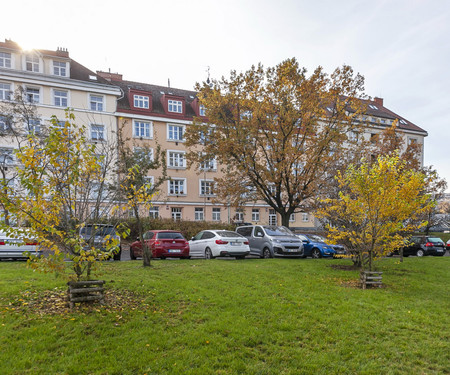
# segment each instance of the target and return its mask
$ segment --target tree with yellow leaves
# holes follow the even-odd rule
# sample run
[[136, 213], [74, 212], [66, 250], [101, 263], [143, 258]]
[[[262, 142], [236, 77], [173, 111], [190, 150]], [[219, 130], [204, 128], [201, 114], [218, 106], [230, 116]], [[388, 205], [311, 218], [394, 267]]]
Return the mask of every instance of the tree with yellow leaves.
[[429, 209], [434, 203], [427, 194], [423, 194], [423, 187], [430, 183], [424, 173], [406, 168], [406, 162], [400, 160], [398, 155], [392, 156], [380, 156], [375, 163], [364, 162], [358, 167], [351, 165], [342, 173], [338, 173], [336, 177], [340, 190], [338, 199], [325, 199], [321, 208], [317, 211], [316, 215], [327, 220], [330, 239], [336, 242], [344, 243], [354, 258], [354, 262], [363, 268], [372, 269], [374, 260], [404, 246], [407, 240], [403, 234], [413, 232], [427, 223], [423, 221], [416, 221], [421, 214]]
[[186, 134], [187, 146], [193, 149], [188, 155], [189, 160], [200, 164], [206, 158], [217, 158], [225, 177], [216, 181], [215, 193], [225, 202], [241, 202], [243, 198], [263, 200], [281, 216], [283, 225], [288, 226], [291, 213], [307, 210], [316, 197], [327, 190], [327, 186], [344, 159], [342, 155], [346, 152], [347, 133], [362, 125], [358, 120], [363, 111], [362, 104], [364, 78], [347, 66], [338, 68], [329, 76], [319, 66], [309, 77], [305, 68], [301, 68], [295, 59], [288, 59], [276, 66], [265, 69], [260, 65], [240, 74], [232, 71], [229, 79], [224, 78], [197, 86], [199, 101], [206, 109], [207, 122], [204, 118], [196, 119], [193, 126], [188, 127]]
[[0, 191], [0, 202], [21, 226], [28, 225], [27, 229], [11, 227], [5, 222], [0, 223], [1, 230], [18, 238], [32, 238], [40, 243], [40, 246], [49, 250], [50, 254], [42, 259], [32, 258], [30, 262], [31, 266], [46, 271], [64, 270], [64, 257], [72, 260], [73, 270], [78, 281], [85, 275], [88, 279], [98, 260], [108, 259], [118, 247], [117, 240], [111, 239], [104, 248], [100, 249], [85, 241], [79, 234], [81, 228], [89, 218], [92, 206], [97, 200], [98, 193], [96, 189], [97, 183], [104, 183], [105, 176], [101, 161], [96, 153], [96, 145], [87, 141], [85, 127], [75, 125], [75, 116], [70, 112], [66, 112], [66, 120], [63, 126], [54, 115], [46, 136], [33, 133], [28, 135], [27, 142], [15, 153], [18, 162], [17, 173], [14, 186], [7, 186]]

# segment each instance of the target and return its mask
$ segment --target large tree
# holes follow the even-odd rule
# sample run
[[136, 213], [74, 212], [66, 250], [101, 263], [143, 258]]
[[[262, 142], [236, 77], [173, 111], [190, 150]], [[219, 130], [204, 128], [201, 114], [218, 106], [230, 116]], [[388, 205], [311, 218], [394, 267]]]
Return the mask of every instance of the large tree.
[[[289, 59], [274, 67], [265, 69], [260, 65], [240, 74], [232, 71], [230, 77], [196, 86], [200, 103], [205, 107], [208, 120], [196, 119], [193, 126], [188, 128], [186, 136], [188, 146], [195, 146], [188, 156], [191, 161], [199, 162], [214, 157], [223, 166], [224, 178], [216, 181], [216, 191], [224, 202], [243, 201], [232, 197], [237, 196], [263, 200], [281, 216], [283, 225], [288, 226], [291, 213], [308, 210], [315, 198], [325, 191], [336, 170], [340, 168], [348, 139], [347, 133], [362, 124], [358, 121], [363, 110], [362, 103], [364, 78], [354, 73], [351, 67], [345, 66], [336, 69], [331, 75], [326, 74], [320, 66], [309, 77], [305, 68], [301, 68], [295, 59]], [[239, 181], [238, 185], [229, 181]]]

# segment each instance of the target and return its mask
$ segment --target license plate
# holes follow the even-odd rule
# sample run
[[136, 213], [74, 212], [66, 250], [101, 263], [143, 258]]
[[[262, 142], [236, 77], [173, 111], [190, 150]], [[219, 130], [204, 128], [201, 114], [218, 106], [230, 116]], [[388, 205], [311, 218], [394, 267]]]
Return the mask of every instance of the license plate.
[[169, 249], [168, 252], [171, 253], [178, 253], [182, 251], [179, 249]]
[[298, 249], [287, 249], [287, 252], [298, 252]]
[[237, 246], [241, 244], [240, 242], [230, 242], [230, 245], [235, 246]]

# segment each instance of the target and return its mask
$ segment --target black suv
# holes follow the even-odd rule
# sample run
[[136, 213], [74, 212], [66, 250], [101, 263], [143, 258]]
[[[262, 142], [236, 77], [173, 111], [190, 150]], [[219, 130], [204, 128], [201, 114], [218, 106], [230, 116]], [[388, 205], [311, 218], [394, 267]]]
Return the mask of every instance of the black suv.
[[446, 250], [445, 245], [442, 239], [436, 237], [422, 236], [414, 236], [408, 241], [411, 243], [403, 248], [403, 256], [415, 255], [419, 257], [427, 255], [443, 256]]

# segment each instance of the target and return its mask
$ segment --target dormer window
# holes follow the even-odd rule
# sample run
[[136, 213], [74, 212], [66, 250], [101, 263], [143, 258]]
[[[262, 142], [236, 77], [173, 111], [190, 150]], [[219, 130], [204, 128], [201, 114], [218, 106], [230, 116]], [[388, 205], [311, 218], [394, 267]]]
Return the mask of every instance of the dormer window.
[[0, 53], [0, 67], [7, 68], [11, 68], [11, 53], [1, 52]]
[[370, 104], [369, 103], [369, 108], [376, 110], [378, 110], [378, 107], [374, 105]]
[[139, 108], [149, 109], [149, 97], [147, 96], [138, 95], [134, 95], [133, 98], [134, 107]]
[[66, 67], [67, 63], [65, 62], [57, 61], [53, 61], [53, 74], [57, 76], [66, 77], [67, 65]]
[[168, 111], [170, 112], [179, 113], [183, 113], [183, 108], [182, 101], [174, 100], [168, 100]]
[[40, 70], [39, 64], [40, 65], [39, 61], [39, 57], [35, 55], [28, 54], [25, 58], [25, 67], [27, 71], [35, 72], [39, 72]]

